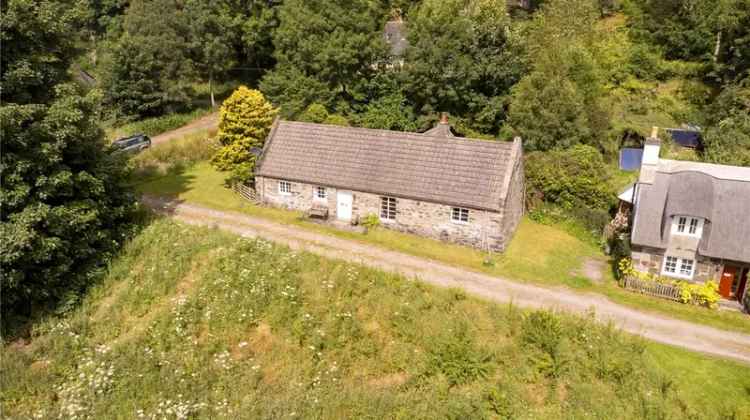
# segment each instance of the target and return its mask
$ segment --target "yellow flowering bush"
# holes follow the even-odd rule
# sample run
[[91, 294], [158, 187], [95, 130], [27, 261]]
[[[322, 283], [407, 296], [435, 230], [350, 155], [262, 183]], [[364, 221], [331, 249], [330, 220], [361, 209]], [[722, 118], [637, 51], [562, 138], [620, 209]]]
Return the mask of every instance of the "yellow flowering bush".
[[217, 139], [221, 147], [211, 161], [218, 170], [232, 172], [231, 179], [246, 182], [253, 178], [256, 157], [252, 150], [262, 148], [278, 110], [269, 103], [260, 91], [241, 86], [222, 104], [220, 111], [219, 127]]
[[712, 309], [717, 307], [718, 302], [721, 297], [718, 292], [718, 286], [716, 282], [712, 280], [699, 284], [695, 284], [685, 281], [674, 280], [669, 278], [635, 270], [633, 266], [630, 258], [623, 258], [618, 262], [618, 267], [623, 277], [631, 277], [639, 280], [671, 285], [677, 287], [680, 292], [680, 302], [685, 303], [690, 303], [707, 307]]

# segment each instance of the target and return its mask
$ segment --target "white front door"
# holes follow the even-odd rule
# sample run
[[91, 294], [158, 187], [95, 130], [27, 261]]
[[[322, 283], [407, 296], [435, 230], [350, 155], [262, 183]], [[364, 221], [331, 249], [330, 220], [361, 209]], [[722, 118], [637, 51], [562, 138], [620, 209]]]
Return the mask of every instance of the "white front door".
[[339, 220], [343, 220], [347, 221], [351, 220], [352, 214], [352, 207], [353, 197], [351, 192], [341, 191], [337, 191], [337, 217]]

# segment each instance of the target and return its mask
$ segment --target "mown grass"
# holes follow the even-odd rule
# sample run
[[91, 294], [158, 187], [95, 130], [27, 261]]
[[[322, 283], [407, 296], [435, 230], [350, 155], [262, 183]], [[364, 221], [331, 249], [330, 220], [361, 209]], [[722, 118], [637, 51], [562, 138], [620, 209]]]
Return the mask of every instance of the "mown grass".
[[52, 317], [33, 326], [29, 343], [4, 343], [0, 378], [4, 418], [247, 418], [614, 418], [717, 418], [725, 414], [741, 418], [750, 408], [750, 368], [662, 346], [657, 346], [586, 319], [540, 312], [525, 313], [513, 307], [497, 305], [472, 298], [457, 290], [436, 289], [403, 277], [305, 253], [295, 253], [262, 240], [247, 240], [208, 228], [196, 228], [161, 219], [145, 229], [113, 263], [106, 278], [85, 297], [81, 306], [66, 316]]
[[[615, 302], [639, 309], [723, 329], [750, 333], [750, 319], [744, 314], [725, 311], [711, 310], [631, 293], [620, 288], [616, 283], [609, 268], [610, 263], [594, 241], [584, 240], [571, 233], [571, 229], [553, 225], [542, 225], [524, 217], [506, 253], [491, 255], [492, 265], [485, 264], [487, 254], [474, 249], [384, 229], [377, 229], [365, 235], [341, 230], [307, 221], [301, 217], [302, 213], [253, 205], [224, 187], [225, 174], [214, 170], [207, 162], [199, 162], [183, 171], [147, 180], [137, 185], [140, 191], [147, 194], [171, 196], [186, 201], [222, 210], [235, 211], [298, 226], [324, 233], [380, 246], [410, 254], [518, 281], [550, 286], [566, 286], [585, 292], [602, 293]], [[581, 270], [583, 262], [588, 259], [598, 261], [605, 267], [601, 283], [595, 283], [584, 276]]]

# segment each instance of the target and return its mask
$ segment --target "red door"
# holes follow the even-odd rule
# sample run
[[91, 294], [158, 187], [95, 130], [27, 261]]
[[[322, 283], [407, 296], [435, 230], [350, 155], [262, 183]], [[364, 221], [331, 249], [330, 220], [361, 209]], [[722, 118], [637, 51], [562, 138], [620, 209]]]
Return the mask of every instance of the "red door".
[[719, 287], [719, 294], [725, 298], [730, 298], [732, 294], [732, 286], [734, 282], [735, 278], [737, 274], [737, 268], [732, 266], [725, 266], [720, 282]]

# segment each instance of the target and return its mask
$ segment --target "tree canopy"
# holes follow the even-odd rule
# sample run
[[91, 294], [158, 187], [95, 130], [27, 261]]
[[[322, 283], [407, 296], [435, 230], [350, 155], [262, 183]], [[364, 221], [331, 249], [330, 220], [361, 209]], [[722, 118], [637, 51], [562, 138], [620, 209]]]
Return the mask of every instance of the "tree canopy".
[[363, 0], [323, 0], [315, 2], [308, 2], [301, 0], [290, 0], [283, 3], [279, 10], [280, 25], [275, 31], [273, 40], [277, 65], [263, 78], [260, 87], [274, 104], [283, 104], [282, 114], [287, 117], [298, 115], [312, 103], [318, 103], [337, 112], [347, 112], [352, 103], [363, 99], [366, 82], [375, 74], [377, 66], [385, 61], [386, 53], [385, 43], [382, 36], [383, 11], [375, 7], [376, 3]]
[[424, 0], [409, 16], [408, 48], [401, 82], [408, 97], [413, 101], [417, 111], [424, 114], [446, 112], [466, 118], [475, 129], [488, 133], [497, 133], [505, 117], [506, 98], [511, 87], [519, 80], [526, 69], [526, 62], [520, 33], [512, 26], [506, 11], [506, 2], [502, 0]]
[[10, 0], [2, 10], [3, 42], [2, 67], [3, 101], [0, 111], [0, 132], [2, 140], [2, 163], [0, 201], [2, 257], [2, 308], [4, 316], [17, 311], [28, 314], [33, 305], [60, 302], [73, 303], [78, 292], [90, 283], [127, 235], [135, 208], [134, 196], [126, 184], [123, 160], [106, 152], [101, 128], [98, 123], [100, 96], [96, 90], [82, 96], [74, 84], [67, 83], [67, 72], [75, 53], [74, 48], [86, 15], [83, 2], [72, 5], [61, 1], [34, 2], [27, 0]]
[[219, 130], [217, 137], [221, 147], [212, 160], [215, 167], [220, 170], [231, 172], [231, 181], [247, 182], [252, 180], [254, 175], [255, 160], [258, 152], [263, 146], [275, 116], [278, 112], [265, 98], [261, 92], [241, 86], [223, 103], [220, 111]]

